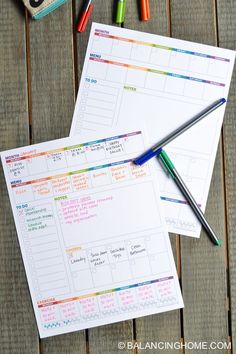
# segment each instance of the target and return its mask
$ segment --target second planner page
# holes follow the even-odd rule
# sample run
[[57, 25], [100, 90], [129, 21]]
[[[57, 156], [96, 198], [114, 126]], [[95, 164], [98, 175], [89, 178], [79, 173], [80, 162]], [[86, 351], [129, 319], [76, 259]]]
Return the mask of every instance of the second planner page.
[[[222, 97], [227, 98], [236, 52], [215, 47], [140, 32], [101, 24], [93, 23], [90, 36], [74, 114], [70, 135], [113, 128], [118, 125], [125, 128], [128, 123], [146, 122], [150, 140], [150, 147], [210, 104]], [[202, 121], [166, 146], [167, 151], [184, 181], [203, 211], [205, 210], [216, 153], [225, 109], [225, 104]], [[161, 192], [161, 204], [169, 232], [196, 237], [200, 236], [201, 226], [190, 208], [172, 180], [166, 174], [157, 161], [156, 166]]]

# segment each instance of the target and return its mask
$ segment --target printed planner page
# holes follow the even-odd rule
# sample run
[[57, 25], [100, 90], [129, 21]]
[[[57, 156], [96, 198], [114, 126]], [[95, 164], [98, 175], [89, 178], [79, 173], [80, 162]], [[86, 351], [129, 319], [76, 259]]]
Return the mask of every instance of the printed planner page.
[[[70, 134], [74, 135], [90, 131], [96, 131], [119, 126], [124, 128], [128, 122], [146, 121], [151, 145], [155, 144], [171, 132], [219, 98], [227, 98], [234, 62], [235, 52], [219, 48], [110, 26], [94, 23], [92, 27], [82, 75]], [[205, 210], [221, 128], [225, 107], [224, 105], [165, 147], [184, 181], [203, 211]], [[196, 237], [200, 236], [201, 227], [192, 211], [170, 177], [165, 173], [160, 165], [156, 162], [158, 177], [161, 187], [160, 192], [161, 203], [169, 232], [179, 233], [185, 235]]]
[[170, 243], [164, 220], [161, 215], [157, 176], [152, 171], [152, 162], [140, 168], [132, 164], [132, 159], [146, 148], [145, 137], [141, 130], [124, 131], [115, 135], [97, 135], [85, 140], [80, 137], [62, 139], [12, 150], [1, 153], [1, 157], [26, 272], [39, 331], [41, 338], [96, 326], [180, 308], [183, 304]]

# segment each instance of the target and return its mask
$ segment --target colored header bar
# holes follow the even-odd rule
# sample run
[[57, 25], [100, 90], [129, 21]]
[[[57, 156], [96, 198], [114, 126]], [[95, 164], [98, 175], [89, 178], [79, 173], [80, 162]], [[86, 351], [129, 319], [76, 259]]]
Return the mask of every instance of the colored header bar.
[[90, 56], [89, 60], [118, 66], [125, 67], [129, 69], [134, 69], [153, 73], [158, 74], [170, 76], [183, 79], [190, 80], [197, 82], [215, 85], [218, 86], [225, 87], [225, 84], [223, 83], [212, 81], [194, 77], [168, 72], [163, 71], [145, 67], [138, 66], [120, 62], [118, 62], [110, 60], [92, 57]]
[[213, 56], [208, 54], [197, 52], [190, 51], [173, 47], [169, 47], [162, 45], [132, 39], [128, 39], [123, 37], [115, 36], [98, 32], [95, 29], [95, 36], [98, 36], [121, 41], [138, 44], [152, 47], [165, 50], [179, 52], [185, 54], [187, 54], [201, 57], [211, 59], [228, 62], [230, 62], [230, 59], [221, 57]]
[[129, 160], [125, 160], [111, 163], [92, 167], [80, 170], [79, 170], [68, 172], [61, 174], [56, 175], [42, 178], [28, 181], [23, 182], [19, 181], [19, 183], [11, 182], [12, 183], [11, 186], [12, 188], [21, 187], [27, 185], [43, 182], [51, 180], [65, 177], [78, 174], [84, 173], [92, 171], [110, 167], [118, 165], [120, 165], [128, 163], [132, 161], [132, 159], [127, 159]]
[[88, 142], [71, 146], [67, 147], [60, 148], [48, 151], [32, 154], [28, 155], [20, 156], [13, 155], [12, 157], [10, 156], [5, 157], [6, 163], [9, 163], [22, 160], [33, 158], [45, 155], [61, 152], [68, 150], [72, 150], [76, 148], [81, 148], [97, 144], [108, 142], [110, 141], [133, 136], [138, 135], [142, 133], [141, 131], [135, 131], [137, 132], [133, 132], [121, 135], [115, 136], [110, 137], [98, 140]]
[[172, 280], [174, 277], [172, 276], [168, 276], [170, 277], [166, 277], [152, 280], [140, 283], [138, 283], [126, 286], [101, 291], [84, 295], [66, 299], [60, 300], [54, 300], [47, 303], [39, 304], [38, 303], [38, 308], [40, 308], [68, 302], [75, 301], [91, 297], [119, 291], [126, 290], [139, 287], [142, 286], [149, 285], [155, 283], [163, 282], [168, 280]]

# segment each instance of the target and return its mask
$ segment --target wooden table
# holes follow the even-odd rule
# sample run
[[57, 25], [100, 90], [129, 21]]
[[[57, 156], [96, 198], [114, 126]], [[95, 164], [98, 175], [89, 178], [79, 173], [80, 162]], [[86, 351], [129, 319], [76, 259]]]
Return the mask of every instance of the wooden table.
[[[227, 106], [224, 125], [218, 151], [207, 207], [207, 217], [223, 240], [222, 248], [213, 247], [203, 232], [200, 240], [176, 236], [171, 236], [185, 304], [184, 310], [170, 312], [69, 334], [43, 340], [39, 340], [11, 210], [4, 180], [1, 172], [0, 209], [0, 354], [75, 353], [132, 353], [130, 349], [118, 350], [118, 342], [137, 341], [145, 345], [146, 341], [163, 342], [204, 342], [232, 342], [232, 346], [236, 348], [236, 239], [235, 231], [236, 223], [236, 114], [236, 75], [234, 75], [230, 92], [230, 100]], [[76, 34], [75, 27], [80, 0], [70, 1], [59, 9], [39, 22], [31, 21], [20, 0], [1, 0], [0, 7], [0, 149], [4, 150], [21, 146], [67, 136], [70, 128], [75, 99], [83, 63], [90, 27], [90, 23], [84, 34]], [[151, 20], [145, 23], [138, 20], [137, 0], [128, 0], [124, 27], [228, 48], [236, 50], [236, 0], [151, 0]], [[115, 0], [95, 0], [92, 20], [112, 25], [113, 11]], [[185, 353], [227, 353], [227, 349], [205, 350], [196, 350], [185, 349]], [[136, 353], [181, 352], [180, 350], [137, 350]]]

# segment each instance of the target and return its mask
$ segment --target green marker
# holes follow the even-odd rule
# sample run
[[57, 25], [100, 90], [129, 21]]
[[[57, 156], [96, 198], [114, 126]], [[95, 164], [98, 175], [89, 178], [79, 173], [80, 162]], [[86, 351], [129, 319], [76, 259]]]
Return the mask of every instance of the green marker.
[[220, 246], [221, 242], [218, 238], [213, 230], [205, 218], [204, 215], [193, 197], [177, 171], [174, 165], [167, 154], [164, 150], [161, 150], [160, 154], [156, 155], [161, 161], [164, 166], [173, 179], [185, 198], [188, 202], [195, 214], [207, 233], [209, 237], [215, 245]]
[[126, 0], [118, 0], [117, 5], [116, 22], [118, 24], [119, 24], [124, 22], [125, 10], [126, 4]]

